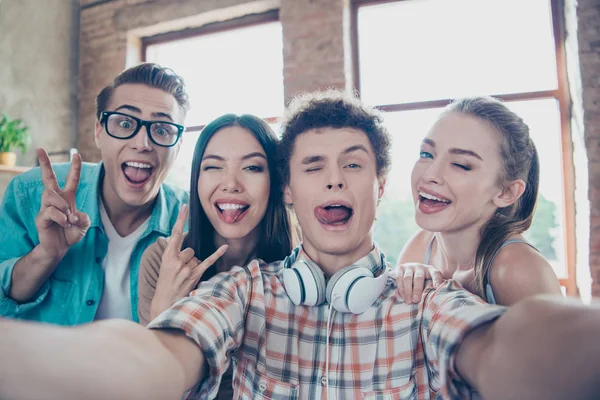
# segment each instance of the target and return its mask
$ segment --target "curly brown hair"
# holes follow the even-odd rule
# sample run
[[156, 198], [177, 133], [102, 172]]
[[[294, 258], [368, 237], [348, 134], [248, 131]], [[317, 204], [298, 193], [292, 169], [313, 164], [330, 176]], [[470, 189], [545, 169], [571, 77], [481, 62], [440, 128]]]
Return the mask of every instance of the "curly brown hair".
[[391, 163], [391, 138], [383, 123], [383, 119], [380, 111], [363, 103], [357, 96], [340, 90], [330, 89], [330, 90], [301, 94], [292, 99], [281, 122], [281, 139], [278, 145], [278, 160], [282, 183], [288, 184], [290, 176], [289, 161], [293, 152], [296, 136], [313, 129], [328, 128], [350, 128], [363, 131], [368, 137], [376, 158], [376, 169], [378, 178], [385, 176], [389, 170]]

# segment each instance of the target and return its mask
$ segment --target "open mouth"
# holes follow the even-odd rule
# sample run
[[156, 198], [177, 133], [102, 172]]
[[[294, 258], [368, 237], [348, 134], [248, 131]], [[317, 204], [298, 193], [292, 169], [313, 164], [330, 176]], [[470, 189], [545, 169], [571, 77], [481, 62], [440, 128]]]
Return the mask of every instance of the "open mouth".
[[151, 165], [147, 163], [131, 161], [128, 161], [120, 165], [126, 180], [133, 185], [142, 185], [146, 183], [151, 177], [154, 169]]
[[427, 207], [444, 207], [450, 204], [452, 202], [448, 199], [432, 195], [428, 193], [421, 191], [417, 192], [419, 196], [419, 200], [421, 204]]
[[227, 223], [235, 223], [241, 220], [245, 216], [247, 211], [251, 206], [247, 204], [229, 203], [216, 203], [215, 206], [218, 211], [223, 221]]
[[340, 204], [328, 204], [330, 205], [316, 207], [314, 211], [316, 217], [320, 223], [326, 225], [339, 226], [347, 224], [353, 214], [353, 208]]

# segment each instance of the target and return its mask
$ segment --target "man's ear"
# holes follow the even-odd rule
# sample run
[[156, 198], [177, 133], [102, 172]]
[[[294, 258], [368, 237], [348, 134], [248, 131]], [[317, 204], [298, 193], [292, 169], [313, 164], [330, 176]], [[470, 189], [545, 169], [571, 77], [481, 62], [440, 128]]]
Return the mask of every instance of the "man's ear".
[[511, 182], [506, 186], [503, 189], [493, 200], [494, 204], [499, 208], [507, 207], [515, 203], [523, 194], [526, 188], [526, 183], [522, 179], [518, 179]]
[[284, 201], [286, 205], [292, 206], [293, 204], [293, 199], [289, 185], [285, 185], [284, 190]]
[[102, 125], [99, 123], [101, 122], [97, 120], [95, 124], [95, 141], [97, 148], [101, 149], [100, 148], [100, 135], [102, 131]]
[[385, 190], [386, 181], [386, 177], [380, 177], [382, 178], [378, 178], [378, 200], [381, 200]]

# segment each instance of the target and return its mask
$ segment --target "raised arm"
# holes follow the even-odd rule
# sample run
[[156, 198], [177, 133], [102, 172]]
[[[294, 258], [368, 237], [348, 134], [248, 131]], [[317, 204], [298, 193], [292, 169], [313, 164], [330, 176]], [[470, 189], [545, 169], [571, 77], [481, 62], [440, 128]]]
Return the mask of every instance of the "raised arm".
[[138, 280], [138, 316], [141, 325], [146, 326], [152, 319], [150, 312], [152, 302], [155, 293], [158, 277], [160, 273], [161, 259], [169, 239], [161, 237], [154, 243], [145, 250], [142, 256], [140, 264]]
[[586, 306], [573, 299], [566, 300], [556, 296], [537, 296], [518, 302], [494, 323], [481, 326], [468, 334], [459, 348], [456, 358], [456, 367], [459, 375], [480, 392], [485, 399], [570, 399], [595, 399], [600, 391], [600, 346], [596, 345], [600, 327], [600, 305]]
[[210, 256], [202, 261], [197, 259], [192, 248], [181, 249], [184, 241], [183, 231], [188, 213], [188, 205], [183, 205], [179, 212], [177, 220], [172, 230], [172, 236], [165, 242], [163, 238], [148, 248], [143, 255], [140, 267], [139, 286], [139, 313], [140, 321], [144, 326], [178, 300], [189, 295], [191, 291], [195, 289], [204, 272], [222, 256], [227, 249], [227, 245], [223, 245]]
[[41, 201], [41, 207], [35, 221], [39, 242], [31, 251], [16, 262], [12, 271], [12, 279], [9, 296], [15, 301], [19, 303], [30, 301], [48, 279], [71, 246], [79, 242], [84, 236], [90, 225], [90, 219], [86, 214], [77, 210], [76, 201], [76, 193], [80, 178], [81, 164], [81, 157], [75, 153], [63, 190], [59, 186], [46, 151], [38, 148], [37, 153], [45, 189]]
[[181, 399], [184, 391], [203, 378], [206, 370], [203, 353], [197, 345], [180, 331], [149, 330], [132, 322], [123, 320], [108, 320], [75, 328], [69, 328], [5, 320], [0, 320], [1, 337], [0, 349], [0, 398], [17, 400], [34, 398], [55, 399], [133, 399]]

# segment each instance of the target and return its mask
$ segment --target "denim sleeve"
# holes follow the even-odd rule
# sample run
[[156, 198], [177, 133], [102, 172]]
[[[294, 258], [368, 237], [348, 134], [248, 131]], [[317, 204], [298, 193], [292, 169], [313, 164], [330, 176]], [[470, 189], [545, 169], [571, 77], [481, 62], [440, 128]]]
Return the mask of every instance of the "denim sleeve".
[[[29, 303], [17, 303], [9, 297], [12, 281], [12, 275], [15, 264], [35, 247], [37, 240], [37, 233], [34, 220], [38, 210], [32, 210], [33, 206], [29, 200], [27, 191], [19, 189], [19, 181], [16, 177], [9, 184], [4, 194], [0, 211], [0, 316], [17, 317], [21, 314], [30, 310], [42, 302], [48, 293], [50, 286], [49, 282], [44, 283], [36, 295]], [[35, 188], [31, 188], [32, 192], [36, 193]], [[33, 229], [35, 236], [34, 238], [31, 233]]]

